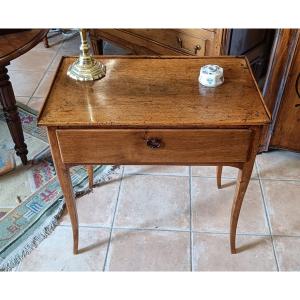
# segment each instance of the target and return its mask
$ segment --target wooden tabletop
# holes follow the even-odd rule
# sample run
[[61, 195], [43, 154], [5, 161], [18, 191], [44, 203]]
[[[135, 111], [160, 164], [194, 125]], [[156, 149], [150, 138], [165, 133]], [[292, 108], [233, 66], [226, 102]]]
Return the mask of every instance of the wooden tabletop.
[[[184, 128], [260, 125], [269, 123], [270, 115], [266, 107], [245, 59], [241, 57], [143, 57], [112, 57], [102, 56], [97, 58], [106, 65], [106, 76], [101, 80], [90, 82], [79, 82], [69, 78], [66, 74], [69, 66], [75, 59], [74, 57], [66, 57], [62, 59], [51, 89], [38, 120], [38, 125], [55, 126], [79, 126], [111, 128]], [[198, 81], [200, 67], [207, 64], [217, 64], [224, 68], [225, 83], [217, 88], [210, 88], [200, 85]]]
[[4, 34], [6, 35], [0, 35], [0, 64], [4, 65], [33, 48], [36, 45], [44, 38], [48, 31], [48, 29], [33, 29], [14, 33]]

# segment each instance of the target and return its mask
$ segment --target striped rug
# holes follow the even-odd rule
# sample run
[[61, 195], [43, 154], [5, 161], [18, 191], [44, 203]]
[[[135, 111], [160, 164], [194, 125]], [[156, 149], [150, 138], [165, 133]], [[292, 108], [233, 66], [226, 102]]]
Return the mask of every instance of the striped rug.
[[[11, 270], [45, 238], [53, 231], [64, 208], [64, 200], [52, 160], [45, 130], [36, 126], [36, 113], [19, 103], [18, 105], [26, 142], [29, 150], [29, 162], [28, 166], [23, 166], [17, 156], [16, 159], [17, 164], [14, 170], [0, 177], [0, 270], [5, 271]], [[71, 169], [71, 176], [75, 194], [83, 194], [89, 192], [88, 187], [88, 177], [85, 167], [78, 166]], [[0, 148], [12, 151], [13, 146], [4, 118], [3, 112], [0, 111]], [[112, 166], [94, 166], [94, 182], [97, 184], [109, 180], [115, 172], [116, 167]]]

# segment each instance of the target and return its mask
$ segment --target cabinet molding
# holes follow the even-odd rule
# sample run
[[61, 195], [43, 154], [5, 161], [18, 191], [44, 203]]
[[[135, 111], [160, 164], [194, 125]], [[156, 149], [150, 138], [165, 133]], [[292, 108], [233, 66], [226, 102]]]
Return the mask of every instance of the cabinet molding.
[[299, 38], [300, 30], [296, 29], [278, 29], [275, 38], [270, 60], [263, 92], [264, 99], [267, 106], [272, 115], [272, 121], [270, 125], [265, 128], [263, 135], [263, 143], [260, 150], [263, 151], [268, 151], [275, 126], [277, 121], [278, 113], [280, 109], [285, 90], [289, 76], [297, 45]]

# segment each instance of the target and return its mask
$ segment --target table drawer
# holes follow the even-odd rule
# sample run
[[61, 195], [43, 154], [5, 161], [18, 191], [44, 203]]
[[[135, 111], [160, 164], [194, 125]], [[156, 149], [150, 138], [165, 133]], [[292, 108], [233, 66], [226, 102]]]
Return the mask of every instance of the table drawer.
[[187, 34], [173, 29], [166, 30], [156, 29], [126, 29], [126, 31], [157, 42], [170, 47], [187, 52], [191, 54], [202, 56], [205, 55], [206, 40], [196, 37]]
[[191, 129], [141, 130], [136, 130], [126, 129], [122, 130], [108, 129], [84, 129], [78, 130], [72, 129], [56, 130], [57, 137], [62, 158], [64, 163], [78, 163], [82, 164], [86, 163], [123, 164], [193, 164], [223, 162], [242, 162], [247, 161], [250, 147], [252, 140], [252, 131], [247, 129]]

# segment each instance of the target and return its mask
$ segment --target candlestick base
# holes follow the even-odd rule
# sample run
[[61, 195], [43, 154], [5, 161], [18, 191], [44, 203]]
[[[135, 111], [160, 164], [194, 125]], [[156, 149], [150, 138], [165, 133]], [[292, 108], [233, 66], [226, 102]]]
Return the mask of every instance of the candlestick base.
[[67, 75], [73, 79], [81, 81], [91, 81], [99, 79], [105, 76], [106, 72], [106, 70], [105, 65], [104, 65], [100, 62], [95, 60], [91, 57], [90, 57], [89, 61], [82, 62], [80, 58], [73, 63], [73, 64], [69, 66], [67, 73]]

